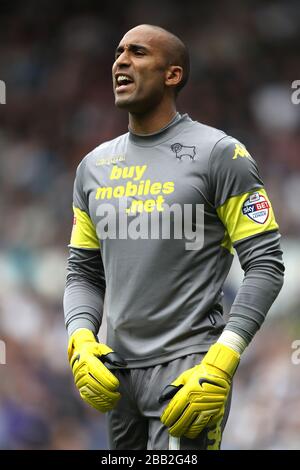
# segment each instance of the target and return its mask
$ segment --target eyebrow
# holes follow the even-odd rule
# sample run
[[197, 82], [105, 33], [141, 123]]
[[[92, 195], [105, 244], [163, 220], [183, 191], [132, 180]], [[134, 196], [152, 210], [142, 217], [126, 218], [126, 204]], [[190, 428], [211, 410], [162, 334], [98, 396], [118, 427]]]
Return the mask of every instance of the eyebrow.
[[[142, 50], [146, 52], [149, 52], [149, 49], [146, 47], [142, 45], [138, 44], [129, 44], [127, 48], [128, 48], [129, 51], [135, 52], [138, 50]], [[124, 46], [121, 46], [121, 45], [117, 47], [115, 51], [115, 55], [124, 51]]]

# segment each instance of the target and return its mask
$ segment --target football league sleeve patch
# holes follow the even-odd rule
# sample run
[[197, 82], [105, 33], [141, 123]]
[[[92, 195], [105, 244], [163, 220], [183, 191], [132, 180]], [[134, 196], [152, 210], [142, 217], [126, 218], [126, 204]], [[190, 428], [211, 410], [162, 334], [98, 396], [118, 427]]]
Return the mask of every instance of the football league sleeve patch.
[[278, 229], [278, 225], [276, 222], [271, 204], [266, 192], [263, 188], [261, 188], [256, 190], [228, 198], [223, 205], [217, 208], [217, 212], [220, 219], [227, 230], [232, 244], [243, 239], [269, 231]]

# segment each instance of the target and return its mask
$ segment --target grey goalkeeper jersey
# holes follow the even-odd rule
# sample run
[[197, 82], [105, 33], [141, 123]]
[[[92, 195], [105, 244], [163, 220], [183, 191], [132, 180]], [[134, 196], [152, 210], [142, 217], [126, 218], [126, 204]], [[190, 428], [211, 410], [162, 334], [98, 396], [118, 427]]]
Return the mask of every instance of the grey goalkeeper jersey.
[[187, 116], [178, 114], [167, 127], [152, 135], [140, 136], [129, 132], [99, 146], [86, 156], [78, 167], [74, 188], [74, 222], [70, 245], [67, 282], [64, 301], [66, 324], [70, 334], [78, 327], [87, 327], [97, 333], [101, 322], [104, 294], [107, 302], [107, 344], [127, 360], [129, 367], [142, 367], [164, 362], [190, 353], [204, 352], [217, 340], [225, 325], [222, 313], [222, 288], [233, 260], [233, 245], [237, 251], [246, 274], [244, 282], [233, 306], [227, 328], [242, 334], [248, 342], [261, 324], [267, 311], [281, 287], [283, 270], [278, 230], [271, 205], [254, 161], [242, 143], [221, 131], [193, 121]]

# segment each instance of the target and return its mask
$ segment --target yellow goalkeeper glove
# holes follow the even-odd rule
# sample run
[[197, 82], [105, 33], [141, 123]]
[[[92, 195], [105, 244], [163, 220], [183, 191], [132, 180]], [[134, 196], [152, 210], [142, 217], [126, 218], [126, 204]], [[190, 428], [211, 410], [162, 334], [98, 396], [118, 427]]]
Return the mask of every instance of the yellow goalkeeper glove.
[[105, 412], [114, 408], [120, 398], [120, 394], [117, 390], [119, 383], [118, 379], [113, 375], [103, 363], [106, 362], [121, 367], [126, 365], [126, 362], [110, 348], [104, 344], [98, 343], [93, 333], [89, 329], [83, 328], [75, 331], [70, 337], [68, 347], [68, 358], [73, 372], [75, 383], [80, 393], [81, 398], [89, 404], [101, 412]]
[[161, 419], [162, 423], [167, 426], [170, 434], [175, 437], [179, 437], [184, 436], [192, 439], [197, 437], [205, 427], [211, 428], [221, 420], [224, 414], [226, 401], [230, 390], [231, 380], [235, 372], [239, 362], [240, 355], [232, 349], [220, 343], [216, 343], [212, 345], [200, 364], [184, 372], [173, 382], [164, 389], [159, 399], [160, 403], [168, 399], [172, 398], [162, 414]]

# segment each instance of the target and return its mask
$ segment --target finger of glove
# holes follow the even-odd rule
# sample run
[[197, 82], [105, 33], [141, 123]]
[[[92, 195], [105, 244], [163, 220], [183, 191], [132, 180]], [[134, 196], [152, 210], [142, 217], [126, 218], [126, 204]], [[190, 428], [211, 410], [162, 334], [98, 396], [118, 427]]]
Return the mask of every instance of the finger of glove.
[[[206, 427], [215, 432], [216, 426], [220, 426], [224, 415], [224, 407], [221, 407], [221, 409], [216, 408], [215, 410], [212, 409], [203, 411], [194, 422], [193, 421], [184, 434], [184, 436], [190, 439], [195, 439]], [[209, 435], [209, 430], [208, 433], [208, 438], [210, 438]]]
[[105, 412], [110, 410], [114, 408], [116, 404], [119, 400], [121, 396], [120, 393], [116, 392], [112, 393], [102, 392], [93, 386], [95, 384], [87, 383], [79, 388], [80, 394], [83, 400], [101, 412]]
[[218, 402], [209, 403], [203, 402], [202, 397], [197, 395], [196, 397], [189, 396], [190, 402], [181, 415], [176, 421], [169, 429], [170, 434], [179, 437], [185, 434], [193, 424], [193, 432], [195, 435], [195, 428], [199, 433], [204, 428], [208, 421], [212, 417], [220, 415], [220, 410], [224, 410], [224, 401], [222, 400]]
[[170, 385], [177, 387], [185, 385], [190, 378], [194, 373], [194, 368], [190, 368], [192, 369], [189, 369], [180, 374]]
[[116, 390], [119, 386], [119, 381], [115, 375], [97, 358], [96, 357], [92, 357], [90, 362], [88, 364], [89, 370], [89, 374], [90, 374], [108, 389], [112, 390]]
[[177, 432], [177, 425], [185, 429], [190, 423], [190, 416], [192, 416], [191, 420], [195, 420], [196, 415], [204, 411], [210, 411], [214, 414], [224, 406], [225, 399], [223, 395], [216, 395], [214, 394], [208, 395], [200, 391], [194, 392], [189, 392], [181, 389], [170, 402], [164, 411], [161, 417], [161, 420], [163, 424], [171, 429], [171, 428]]
[[163, 412], [161, 416], [161, 420], [164, 425], [168, 427], [172, 426], [175, 423], [189, 403], [189, 399], [187, 391], [184, 386], [183, 388], [179, 390], [169, 403]]
[[212, 403], [214, 408], [223, 406], [224, 402], [227, 397], [227, 391], [219, 387], [209, 384], [204, 384], [206, 387], [200, 387], [199, 384], [195, 384], [195, 391], [191, 390], [190, 387], [186, 386], [180, 389], [169, 403], [165, 409], [161, 416], [161, 421], [168, 427], [172, 426], [177, 420], [189, 403], [193, 403], [197, 404], [198, 410], [203, 409], [203, 410], [212, 408]]
[[225, 413], [225, 403], [220, 409], [219, 407], [219, 412], [214, 414], [211, 418], [209, 423], [209, 427], [211, 428], [215, 428], [220, 422], [222, 422], [223, 417]]
[[[202, 413], [198, 410], [194, 403], [190, 403], [186, 408], [178, 419], [173, 425], [169, 427], [169, 432], [172, 436], [176, 437], [180, 437], [184, 435], [189, 429], [196, 419], [199, 419]], [[205, 426], [204, 422], [203, 426], [199, 425], [200, 430]], [[200, 424], [200, 419], [199, 422]]]
[[[190, 378], [194, 372], [194, 368], [192, 368], [185, 371], [176, 378], [171, 384], [166, 386], [163, 391], [159, 398], [159, 403], [161, 403], [166, 400], [171, 398], [172, 397], [176, 397], [177, 393], [180, 391]], [[171, 409], [175, 406], [175, 402], [170, 402], [169, 404], [164, 411], [161, 417], [161, 421], [167, 419], [167, 415], [171, 412]]]
[[203, 411], [197, 418], [194, 422], [192, 422], [190, 426], [189, 426], [184, 434], [184, 436], [190, 439], [194, 439], [199, 436], [199, 435], [208, 424], [210, 421], [211, 417], [211, 413], [207, 413], [206, 411]]
[[87, 403], [94, 408], [102, 413], [105, 413], [112, 410], [116, 407], [117, 401], [113, 403], [109, 403], [101, 402], [93, 400], [92, 400], [88, 402]]
[[89, 377], [93, 378], [96, 383], [100, 384], [100, 386], [107, 390], [114, 391], [118, 388], [119, 382], [116, 376], [112, 374], [102, 362], [96, 357], [92, 355], [88, 355], [81, 358], [78, 362], [74, 364], [73, 371], [76, 380], [76, 376], [88, 375]]
[[92, 397], [101, 395], [105, 396], [107, 400], [113, 400], [119, 397], [119, 392], [110, 390], [106, 388], [91, 376], [87, 374], [86, 375], [82, 375], [75, 378], [75, 384], [80, 391], [87, 389], [87, 394]]
[[210, 390], [208, 390], [196, 389], [190, 393], [190, 401], [194, 401], [200, 403], [204, 406], [207, 404], [210, 406], [210, 404], [219, 402], [223, 404], [226, 400], [228, 395], [221, 390], [221, 392], [218, 388], [214, 388]]
[[180, 437], [184, 435], [190, 424], [193, 420], [194, 419], [192, 411], [190, 410], [188, 406], [184, 411], [183, 413], [173, 425], [169, 427], [168, 431], [171, 436], [178, 437]]
[[118, 397], [120, 393], [116, 390], [113, 390], [106, 387], [100, 382], [94, 378], [94, 376], [87, 373], [78, 373], [75, 378], [75, 383], [77, 387], [80, 391], [86, 388], [88, 393], [89, 389], [91, 392], [90, 396], [96, 396], [100, 394], [106, 396], [108, 400], [112, 400]]

